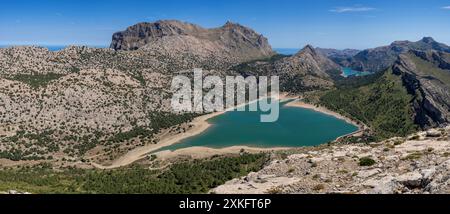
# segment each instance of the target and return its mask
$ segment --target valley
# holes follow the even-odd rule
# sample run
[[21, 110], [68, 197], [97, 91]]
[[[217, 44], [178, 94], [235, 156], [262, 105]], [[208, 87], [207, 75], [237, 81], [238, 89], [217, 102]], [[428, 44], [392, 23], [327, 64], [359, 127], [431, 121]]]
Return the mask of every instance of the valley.
[[[277, 54], [264, 36], [245, 26], [230, 21], [216, 28], [205, 28], [198, 25], [174, 20], [139, 23], [113, 35], [110, 48], [96, 48], [81, 46], [72, 46], [52, 51], [44, 47], [30, 46], [15, 46], [0, 49], [0, 191], [15, 191], [36, 193], [322, 193], [448, 193], [448, 164], [450, 108], [450, 47], [427, 36], [418, 42], [398, 41], [387, 46], [359, 51], [352, 49], [341, 50], [318, 48], [307, 45], [294, 54], [284, 55]], [[181, 74], [192, 78], [193, 68], [202, 68], [205, 76], [214, 75], [223, 79], [227, 76], [279, 76], [281, 93], [290, 103], [282, 104], [280, 118], [275, 124], [259, 124], [253, 116], [261, 112], [174, 113], [170, 106], [173, 93], [170, 86], [173, 77]], [[357, 164], [369, 159], [376, 162], [369, 167]], [[330, 175], [323, 175], [327, 169], [333, 169]]]

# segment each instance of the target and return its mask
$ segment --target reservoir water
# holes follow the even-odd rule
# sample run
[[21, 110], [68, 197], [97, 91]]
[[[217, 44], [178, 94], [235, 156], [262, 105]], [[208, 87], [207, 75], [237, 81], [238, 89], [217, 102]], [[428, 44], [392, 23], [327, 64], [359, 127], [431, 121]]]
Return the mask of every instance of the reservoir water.
[[158, 151], [173, 150], [190, 147], [199, 146], [214, 148], [221, 148], [233, 146], [247, 146], [263, 148], [278, 147], [291, 147], [314, 146], [330, 142], [341, 136], [354, 132], [358, 130], [356, 126], [345, 121], [323, 113], [308, 109], [295, 107], [288, 107], [281, 103], [279, 121], [272, 123], [260, 123], [260, 116], [261, 112], [246, 112], [231, 111], [213, 118], [207, 121], [213, 125], [204, 132], [196, 136], [184, 140], [179, 143], [159, 149]]

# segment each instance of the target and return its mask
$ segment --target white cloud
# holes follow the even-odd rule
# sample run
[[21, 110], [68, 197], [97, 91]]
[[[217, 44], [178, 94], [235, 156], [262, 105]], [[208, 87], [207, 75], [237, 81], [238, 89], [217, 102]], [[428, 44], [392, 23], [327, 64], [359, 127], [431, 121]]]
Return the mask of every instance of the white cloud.
[[442, 9], [449, 10], [450, 10], [450, 6], [446, 6], [442, 7]]
[[375, 8], [369, 7], [338, 7], [329, 11], [332, 12], [341, 13], [354, 12], [362, 12], [371, 11], [375, 10]]

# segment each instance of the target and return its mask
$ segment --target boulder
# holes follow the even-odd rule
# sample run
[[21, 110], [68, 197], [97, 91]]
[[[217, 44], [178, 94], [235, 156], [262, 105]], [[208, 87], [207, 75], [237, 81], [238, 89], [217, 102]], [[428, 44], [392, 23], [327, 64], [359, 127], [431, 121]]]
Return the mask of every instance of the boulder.
[[409, 188], [417, 188], [422, 186], [423, 179], [423, 175], [421, 173], [417, 172], [411, 172], [404, 174], [397, 177], [396, 180], [403, 185]]

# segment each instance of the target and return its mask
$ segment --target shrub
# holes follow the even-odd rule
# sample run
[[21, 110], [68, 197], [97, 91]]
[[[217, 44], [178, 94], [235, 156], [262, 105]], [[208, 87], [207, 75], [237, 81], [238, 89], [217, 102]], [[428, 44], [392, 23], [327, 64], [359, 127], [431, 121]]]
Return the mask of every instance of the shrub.
[[376, 162], [376, 161], [368, 157], [362, 157], [364, 158], [360, 158], [359, 161], [359, 165], [362, 166], [371, 166], [375, 164]]

